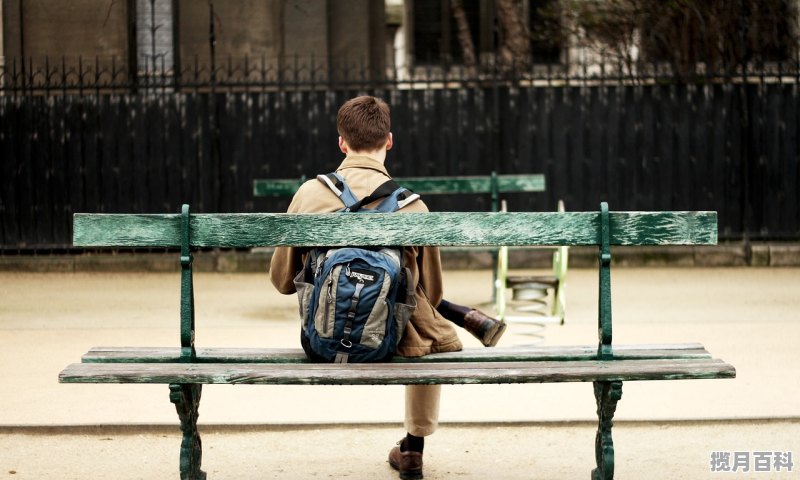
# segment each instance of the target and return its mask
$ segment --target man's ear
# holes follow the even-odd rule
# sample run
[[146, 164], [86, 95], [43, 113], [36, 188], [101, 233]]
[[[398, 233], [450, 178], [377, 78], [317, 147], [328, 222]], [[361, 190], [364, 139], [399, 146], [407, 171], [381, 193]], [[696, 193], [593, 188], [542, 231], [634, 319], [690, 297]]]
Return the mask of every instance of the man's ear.
[[345, 154], [347, 154], [348, 148], [347, 144], [343, 137], [339, 136], [338, 139], [338, 144], [341, 152]]
[[388, 136], [388, 138], [385, 150], [387, 150], [387, 151], [391, 149], [393, 145], [393, 137], [391, 131]]

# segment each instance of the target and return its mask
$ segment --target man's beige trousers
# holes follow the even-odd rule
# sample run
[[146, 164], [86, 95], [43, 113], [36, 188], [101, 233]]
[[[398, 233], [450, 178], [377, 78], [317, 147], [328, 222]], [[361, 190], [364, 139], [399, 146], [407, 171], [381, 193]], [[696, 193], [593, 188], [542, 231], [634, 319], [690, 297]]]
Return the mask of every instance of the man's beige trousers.
[[405, 388], [405, 425], [406, 431], [412, 435], [424, 437], [433, 433], [436, 429], [438, 425], [441, 385], [407, 385]]

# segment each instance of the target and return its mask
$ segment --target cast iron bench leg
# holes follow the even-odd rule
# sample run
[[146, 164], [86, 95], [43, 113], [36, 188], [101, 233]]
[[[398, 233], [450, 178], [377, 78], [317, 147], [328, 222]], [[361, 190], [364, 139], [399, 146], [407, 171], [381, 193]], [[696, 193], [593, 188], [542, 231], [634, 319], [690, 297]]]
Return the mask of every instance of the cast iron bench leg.
[[202, 450], [201, 440], [197, 428], [198, 411], [202, 388], [202, 384], [170, 384], [170, 401], [175, 404], [181, 424], [182, 438], [180, 458], [180, 480], [206, 480], [206, 473], [201, 470]]
[[592, 480], [612, 480], [614, 475], [614, 449], [611, 430], [613, 423], [613, 418], [618, 400], [622, 397], [622, 382], [617, 380], [612, 382], [594, 382], [594, 391], [597, 405], [598, 425], [595, 444], [597, 468], [592, 471]]

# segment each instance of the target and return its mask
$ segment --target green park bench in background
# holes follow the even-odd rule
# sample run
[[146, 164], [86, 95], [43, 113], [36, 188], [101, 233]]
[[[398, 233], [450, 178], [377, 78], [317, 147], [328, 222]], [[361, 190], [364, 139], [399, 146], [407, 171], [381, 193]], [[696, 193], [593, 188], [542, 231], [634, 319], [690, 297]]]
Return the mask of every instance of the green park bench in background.
[[[717, 212], [610, 212], [604, 203], [598, 212], [475, 213], [439, 212], [373, 215], [341, 214], [191, 214], [187, 205], [180, 214], [76, 214], [74, 218], [74, 246], [93, 248], [102, 246], [119, 248], [180, 247], [180, 347], [115, 347], [93, 348], [77, 363], [69, 365], [58, 375], [61, 383], [132, 383], [169, 385], [169, 400], [175, 404], [183, 433], [179, 464], [181, 479], [202, 479], [200, 435], [196, 423], [203, 384], [326, 385], [481, 384], [514, 384], [564, 382], [592, 382], [599, 423], [595, 439], [596, 465], [592, 479], [613, 479], [615, 457], [611, 428], [624, 381], [734, 378], [735, 367], [711, 356], [700, 344], [670, 344], [612, 345], [611, 246], [648, 245], [711, 245], [717, 242]], [[385, 244], [443, 246], [545, 246], [580, 245], [597, 247], [599, 276], [598, 341], [595, 345], [561, 346], [528, 346], [483, 348], [411, 358], [397, 357], [386, 363], [354, 364], [309, 364], [301, 348], [196, 348], [192, 270], [192, 250], [199, 248], [246, 248], [268, 246], [376, 246]]]
[[[492, 252], [493, 268], [493, 280], [491, 292], [491, 300], [480, 305], [492, 309], [496, 317], [502, 320], [539, 325], [543, 322], [552, 321], [563, 324], [565, 319], [566, 289], [566, 280], [568, 261], [568, 246], [560, 246], [554, 253], [552, 274], [531, 276], [508, 276], [508, 247], [502, 246]], [[493, 172], [489, 175], [463, 176], [404, 177], [394, 179], [401, 185], [421, 195], [490, 195], [491, 212], [506, 211], [502, 197], [502, 193], [517, 193], [544, 192], [546, 187], [545, 176], [541, 174], [522, 174], [500, 175]], [[291, 197], [306, 180], [304, 176], [298, 179], [256, 179], [253, 183], [253, 192], [255, 197]], [[506, 315], [506, 291], [512, 289], [512, 303], [509, 310], [524, 313], [520, 316]], [[559, 202], [559, 211], [564, 211], [563, 202]]]
[[[491, 198], [491, 211], [496, 212], [500, 210], [500, 197], [502, 193], [545, 192], [545, 176], [541, 174], [527, 174], [499, 175], [493, 172], [489, 175], [465, 176], [402, 177], [393, 179], [398, 183], [416, 193], [423, 195], [468, 194], [489, 194]], [[255, 197], [277, 197], [292, 196], [303, 182], [307, 180], [304, 176], [299, 179], [256, 179], [253, 183], [253, 192]]]

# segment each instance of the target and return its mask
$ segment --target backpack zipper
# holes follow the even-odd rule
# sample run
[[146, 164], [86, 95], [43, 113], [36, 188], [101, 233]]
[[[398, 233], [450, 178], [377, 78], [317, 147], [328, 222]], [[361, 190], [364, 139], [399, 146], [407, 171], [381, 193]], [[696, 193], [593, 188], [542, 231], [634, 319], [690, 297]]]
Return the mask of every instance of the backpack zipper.
[[328, 334], [327, 333], [329, 322], [329, 316], [330, 306], [333, 300], [332, 295], [332, 286], [333, 284], [331, 276], [328, 279], [328, 284], [327, 288], [325, 309], [324, 313], [323, 326], [323, 330], [324, 334]]

